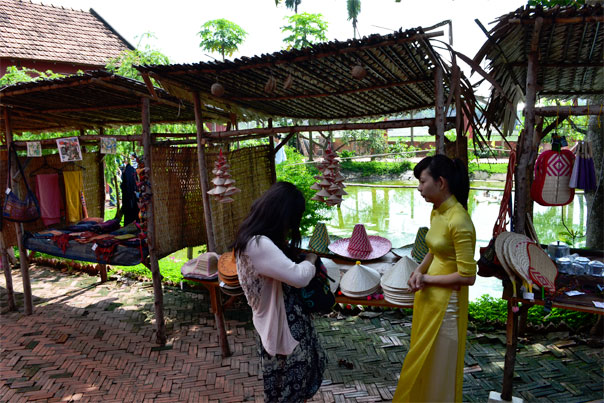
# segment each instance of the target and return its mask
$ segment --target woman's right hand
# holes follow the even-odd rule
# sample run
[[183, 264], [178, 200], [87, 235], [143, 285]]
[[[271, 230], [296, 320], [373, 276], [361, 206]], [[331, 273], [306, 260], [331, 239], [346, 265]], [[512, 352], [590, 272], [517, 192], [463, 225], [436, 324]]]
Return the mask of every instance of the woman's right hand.
[[307, 253], [305, 257], [305, 261], [308, 261], [314, 265], [317, 259], [317, 255], [313, 253]]
[[408, 284], [412, 292], [415, 292], [422, 289], [424, 286], [424, 282], [423, 280], [424, 274], [418, 271], [414, 271], [410, 277], [408, 281]]

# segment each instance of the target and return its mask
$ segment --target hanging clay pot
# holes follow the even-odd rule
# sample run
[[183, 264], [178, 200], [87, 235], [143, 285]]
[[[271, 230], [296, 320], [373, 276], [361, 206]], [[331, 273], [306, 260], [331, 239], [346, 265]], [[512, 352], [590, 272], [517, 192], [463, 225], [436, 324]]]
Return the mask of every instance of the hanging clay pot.
[[277, 83], [276, 84], [276, 80], [272, 75], [267, 81], [264, 88], [264, 91], [269, 94], [273, 93], [275, 91]]
[[293, 77], [290, 73], [285, 80], [283, 84], [283, 90], [287, 90], [288, 89], [292, 86], [293, 82]]
[[351, 71], [351, 75], [356, 79], [363, 79], [367, 74], [367, 72], [365, 68], [359, 64], [358, 64], [354, 66]]
[[213, 84], [212, 83], [211, 90], [212, 95], [216, 96], [217, 97], [222, 97], [224, 94], [225, 90], [223, 85], [217, 82]]

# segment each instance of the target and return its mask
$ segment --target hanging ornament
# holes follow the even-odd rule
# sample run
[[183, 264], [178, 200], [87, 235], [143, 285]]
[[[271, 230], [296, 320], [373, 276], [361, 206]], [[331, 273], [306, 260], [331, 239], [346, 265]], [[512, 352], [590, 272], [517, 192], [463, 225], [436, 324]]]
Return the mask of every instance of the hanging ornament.
[[211, 182], [216, 186], [208, 191], [208, 194], [213, 196], [216, 201], [223, 203], [228, 203], [234, 200], [230, 196], [240, 192], [240, 190], [234, 186], [235, 181], [231, 176], [229, 171], [230, 167], [222, 153], [222, 149], [220, 149], [219, 154], [215, 162], [215, 168], [211, 171], [215, 176]]
[[213, 95], [217, 97], [221, 97], [224, 95], [225, 91], [224, 86], [218, 82], [212, 84], [211, 89], [212, 96]]
[[283, 90], [287, 90], [288, 89], [292, 86], [293, 82], [293, 77], [290, 73], [285, 80], [283, 84]]
[[364, 78], [367, 74], [367, 72], [365, 68], [359, 63], [352, 68], [351, 73], [351, 74], [354, 78], [359, 80]]
[[267, 94], [271, 94], [275, 91], [277, 83], [275, 78], [271, 75], [267, 81], [265, 85], [264, 90]]
[[317, 182], [312, 185], [310, 189], [317, 190], [317, 193], [310, 199], [313, 200], [320, 201], [332, 206], [341, 204], [342, 200], [342, 196], [347, 194], [344, 190], [343, 177], [340, 173], [339, 161], [336, 159], [337, 155], [332, 149], [331, 144], [328, 144], [322, 161], [317, 166], [322, 175], [316, 175]]

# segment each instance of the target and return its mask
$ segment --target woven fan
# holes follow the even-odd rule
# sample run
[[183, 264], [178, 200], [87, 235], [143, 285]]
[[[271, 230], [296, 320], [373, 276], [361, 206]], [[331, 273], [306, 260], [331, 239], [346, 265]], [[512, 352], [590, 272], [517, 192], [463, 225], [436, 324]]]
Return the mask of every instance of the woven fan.
[[526, 245], [531, 242], [529, 238], [520, 234], [511, 234], [504, 244], [504, 252], [511, 268], [529, 285], [534, 282], [530, 279], [529, 270], [529, 260]]
[[506, 257], [504, 251], [504, 246], [505, 242], [512, 233], [505, 231], [500, 233], [495, 240], [495, 249], [497, 257], [501, 265], [511, 281], [514, 281], [515, 276], [513, 270], [509, 267], [511, 266]]
[[529, 257], [529, 275], [534, 282], [547, 290], [551, 293], [555, 293], [555, 281], [558, 273], [557, 268], [553, 261], [549, 257], [539, 246], [533, 243], [529, 243], [527, 246], [527, 253]]

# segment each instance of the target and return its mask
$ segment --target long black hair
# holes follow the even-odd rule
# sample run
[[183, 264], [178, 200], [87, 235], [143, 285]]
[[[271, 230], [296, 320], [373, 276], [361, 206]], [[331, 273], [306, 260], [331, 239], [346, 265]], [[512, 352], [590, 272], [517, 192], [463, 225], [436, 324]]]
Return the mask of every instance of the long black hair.
[[414, 175], [418, 180], [422, 172], [426, 169], [432, 178], [436, 181], [441, 177], [447, 180], [450, 192], [454, 195], [459, 203], [467, 210], [467, 206], [469, 191], [469, 178], [467, 170], [463, 162], [457, 158], [453, 160], [443, 155], [439, 154], [434, 156], [425, 157], [414, 167]]
[[[303, 194], [290, 182], [276, 182], [264, 194], [253, 203], [250, 212], [239, 227], [234, 247], [235, 254], [238, 255], [245, 250], [250, 239], [257, 235], [265, 235], [291, 259], [295, 259], [301, 242], [300, 223], [305, 210], [305, 200]], [[289, 236], [291, 243], [286, 242]]]

